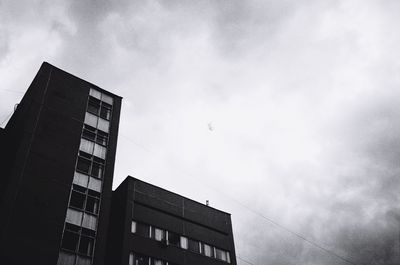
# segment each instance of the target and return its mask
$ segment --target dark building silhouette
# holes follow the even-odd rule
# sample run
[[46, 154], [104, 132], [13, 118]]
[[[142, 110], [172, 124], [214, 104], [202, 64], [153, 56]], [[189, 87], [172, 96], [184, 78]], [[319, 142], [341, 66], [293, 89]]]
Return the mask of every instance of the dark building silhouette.
[[78, 264], [104, 264], [104, 260], [110, 207], [115, 156], [121, 103], [121, 97], [112, 94], [92, 84], [63, 71], [47, 63], [43, 63], [39, 71], [2, 133], [1, 164], [2, 172], [0, 234], [1, 264], [38, 264], [45, 265], [66, 264], [72, 264], [75, 259]]
[[113, 193], [110, 227], [113, 231], [109, 233], [107, 257], [108, 264], [135, 265], [147, 264], [164, 265], [183, 264], [192, 265], [202, 265], [207, 264], [211, 265], [236, 264], [235, 252], [230, 214], [218, 210], [166, 190], [131, 177], [127, 177]]
[[229, 214], [191, 200], [134, 178], [129, 177], [112, 193], [112, 185], [121, 103], [122, 98], [44, 62], [4, 129], [0, 128], [0, 164], [2, 169], [0, 177], [0, 263], [14, 265], [36, 264], [47, 265], [101, 265], [105, 264], [144, 265], [177, 265], [236, 264], [231, 221]]

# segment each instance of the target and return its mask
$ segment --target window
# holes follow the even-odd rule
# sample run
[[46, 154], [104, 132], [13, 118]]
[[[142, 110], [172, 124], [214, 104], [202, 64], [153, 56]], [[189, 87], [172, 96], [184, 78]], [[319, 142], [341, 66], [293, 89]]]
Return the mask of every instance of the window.
[[[91, 259], [86, 258], [84, 256], [88, 256], [92, 256], [94, 247], [94, 242], [95, 232], [93, 231], [79, 226], [66, 223], [62, 241], [61, 248], [69, 251], [76, 252], [83, 256], [77, 256], [79, 261], [79, 257], [84, 258], [78, 264], [86, 264], [87, 261], [91, 262]], [[64, 265], [60, 260], [58, 265]], [[64, 255], [63, 258], [67, 258]]]
[[188, 249], [188, 239], [186, 237], [182, 236], [180, 238], [180, 244], [181, 248], [186, 249]]
[[[76, 168], [79, 173], [83, 173], [86, 175], [90, 175], [97, 178], [101, 178], [103, 177], [104, 167], [104, 160], [95, 156], [90, 155], [84, 152], [79, 152], [79, 155]], [[95, 144], [95, 150], [97, 145], [102, 148], [105, 148], [101, 146], [96, 144]], [[77, 176], [82, 179], [83, 177], [81, 176]], [[104, 155], [105, 157], [105, 153], [104, 151]]]
[[111, 116], [111, 106], [108, 104], [103, 102], [100, 110], [100, 117], [104, 119], [109, 120]]
[[87, 229], [82, 227], [81, 232], [82, 236], [83, 235], [89, 236], [94, 238], [96, 234], [94, 230]]
[[89, 195], [92, 196], [99, 198], [100, 198], [100, 192], [99, 192], [92, 190], [89, 189], [88, 192]]
[[87, 200], [85, 210], [92, 213], [97, 214], [98, 214], [99, 206], [99, 199], [89, 196], [88, 195]]
[[76, 208], [81, 209], [85, 208], [84, 207], [84, 206], [86, 195], [81, 193], [74, 190], [72, 190], [71, 195], [70, 201], [69, 205]]
[[179, 248], [180, 244], [180, 236], [177, 234], [173, 232], [168, 231], [168, 243], [169, 245], [178, 246]]
[[87, 111], [98, 116], [99, 115], [100, 107], [100, 100], [97, 99], [93, 97], [89, 97], [88, 108], [87, 106]]
[[111, 106], [112, 104], [113, 106], [113, 98], [105, 94], [102, 94], [101, 101], [102, 99], [103, 104], [105, 103]]
[[188, 239], [188, 249], [191, 251], [198, 253], [200, 253], [200, 246], [199, 241], [194, 240], [190, 239]]
[[82, 236], [80, 240], [79, 249], [78, 253], [83, 254], [89, 256], [93, 255], [92, 254], [94, 243], [94, 239], [89, 237], [83, 236]]
[[164, 265], [167, 264], [163, 261], [158, 259], [151, 259], [151, 265]]
[[214, 251], [213, 247], [210, 247], [212, 246], [206, 244], [202, 244], [203, 245], [203, 249], [202, 253], [206, 256], [209, 257], [214, 257]]
[[93, 154], [94, 146], [95, 145], [94, 142], [87, 140], [82, 138], [80, 144], [80, 148], [78, 149], [84, 152], [89, 154]]
[[108, 133], [109, 131], [109, 121], [93, 114], [88, 112], [86, 112], [85, 117], [84, 124], [98, 129], [104, 132]]
[[102, 95], [100, 91], [96, 90], [97, 89], [90, 88], [89, 95], [100, 100], [101, 99], [101, 95]]
[[153, 227], [151, 227], [151, 238], [152, 238], [158, 241], [163, 241], [161, 240], [165, 239], [165, 231], [161, 229]]
[[[113, 98], [102, 93], [98, 92], [91, 92], [88, 103], [86, 116], [85, 117], [85, 124], [89, 125], [95, 128], [97, 128], [105, 132], [108, 132], [109, 124], [108, 119], [109, 121], [111, 117]], [[99, 94], [100, 93], [100, 97]]]
[[89, 176], [86, 175], [78, 172], [75, 172], [74, 176], [73, 183], [74, 184], [84, 187], [87, 187], [88, 184]]
[[96, 137], [96, 128], [92, 127], [88, 125], [84, 125], [84, 129], [82, 135], [82, 137], [92, 141], [95, 141]]
[[82, 138], [80, 143], [80, 147], [79, 150], [87, 154], [84, 155], [87, 157], [91, 157], [89, 156], [93, 155], [104, 160], [106, 156], [106, 147], [103, 146], [93, 142], [84, 138]]
[[[92, 190], [97, 192], [101, 192], [101, 189], [102, 181], [98, 179], [91, 177], [90, 178], [88, 188]], [[99, 197], [99, 195], [96, 195], [96, 197]]]
[[75, 233], [69, 231], [65, 231], [63, 237], [61, 247], [64, 249], [72, 251], [76, 251], [79, 239], [79, 235]]
[[81, 157], [78, 157], [77, 166], [77, 170], [78, 170], [84, 173], [89, 174], [90, 171], [91, 161], [88, 160]]
[[82, 193], [86, 193], [87, 189], [83, 187], [76, 185], [72, 185], [73, 190], [75, 190]]
[[97, 125], [98, 117], [90, 113], [86, 112], [84, 122], [87, 125], [89, 125], [95, 128], [97, 128]]
[[90, 265], [91, 263], [91, 259], [86, 257], [78, 256], [77, 259], [77, 265]]
[[150, 226], [142, 223], [136, 223], [136, 232], [134, 232], [138, 235], [145, 237], [149, 237], [150, 235]]
[[96, 230], [97, 224], [97, 217], [94, 216], [90, 214], [84, 213], [83, 218], [82, 226], [89, 229]]
[[75, 265], [75, 256], [76, 255], [72, 254], [62, 251], [60, 251], [58, 259], [57, 265]]
[[99, 130], [98, 129], [97, 134], [96, 142], [100, 144], [105, 146], [107, 145], [108, 135], [107, 133], [102, 132]]
[[[78, 210], [89, 212], [93, 214], [98, 214], [100, 201], [99, 198], [99, 193], [95, 191], [89, 190], [87, 188], [81, 187], [83, 186], [73, 184], [69, 206], [75, 208], [80, 209]], [[80, 224], [77, 219], [75, 224], [80, 225]], [[89, 182], [89, 189], [93, 188]], [[75, 212], [72, 212], [72, 214], [71, 219], [75, 214]], [[80, 213], [79, 217], [77, 216], [76, 218], [81, 218], [82, 215]], [[100, 181], [96, 179], [92, 179], [99, 183]]]
[[137, 222], [133, 221], [131, 223], [131, 233], [136, 233], [136, 223]]
[[82, 221], [82, 212], [68, 208], [67, 211], [66, 222], [80, 226]]
[[105, 120], [106, 119], [99, 118], [98, 121], [97, 128], [107, 133], [109, 132], [109, 121]]
[[103, 159], [105, 159], [106, 155], [106, 148], [103, 146], [98, 144], [94, 144], [94, 148], [93, 155]]
[[65, 229], [76, 233], [79, 233], [81, 229], [81, 227], [79, 226], [67, 223], [65, 225]]
[[101, 145], [106, 146], [108, 141], [108, 133], [102, 131], [97, 129], [94, 127], [85, 124], [84, 127], [82, 135], [82, 138], [92, 141], [93, 141]]
[[215, 249], [215, 257], [218, 259], [223, 261], [230, 262], [230, 259], [229, 252], [216, 248]]
[[93, 88], [90, 88], [90, 90], [89, 95], [94, 98], [102, 101], [102, 103], [106, 103], [110, 105], [114, 104], [113, 103], [113, 99], [112, 97]]
[[95, 177], [100, 178], [102, 177], [103, 169], [103, 165], [98, 163], [93, 163], [91, 173], [91, 175]]
[[129, 259], [129, 265], [148, 265], [149, 263], [149, 257], [142, 255], [131, 253], [130, 252]]
[[129, 265], [169, 265], [173, 265], [173, 264], [162, 260], [135, 253], [131, 252], [129, 255]]

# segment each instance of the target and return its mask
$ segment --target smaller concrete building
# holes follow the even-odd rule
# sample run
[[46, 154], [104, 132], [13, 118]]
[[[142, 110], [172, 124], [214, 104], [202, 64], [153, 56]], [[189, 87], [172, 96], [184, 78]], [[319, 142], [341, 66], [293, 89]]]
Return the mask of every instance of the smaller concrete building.
[[128, 176], [120, 186], [113, 192], [112, 207], [108, 237], [107, 264], [134, 265], [150, 264], [159, 265], [211, 265], [236, 264], [231, 218], [229, 214], [142, 181], [132, 177]]

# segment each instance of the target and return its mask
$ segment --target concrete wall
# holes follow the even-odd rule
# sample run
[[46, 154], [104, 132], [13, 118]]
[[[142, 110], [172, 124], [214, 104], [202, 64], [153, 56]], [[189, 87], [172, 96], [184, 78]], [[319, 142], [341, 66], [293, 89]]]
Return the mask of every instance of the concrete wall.
[[130, 233], [131, 221], [134, 220], [180, 234], [212, 245], [230, 251], [231, 264], [236, 264], [231, 219], [229, 214], [215, 209], [131, 177], [128, 177], [113, 194], [112, 222], [109, 228], [116, 234], [110, 239], [110, 244], [117, 246], [109, 249], [108, 264], [128, 264], [129, 254], [132, 251], [149, 256], [154, 257], [177, 264], [203, 265], [208, 264], [227, 264], [227, 263], [170, 245], [168, 246], [152, 239], [143, 237]]

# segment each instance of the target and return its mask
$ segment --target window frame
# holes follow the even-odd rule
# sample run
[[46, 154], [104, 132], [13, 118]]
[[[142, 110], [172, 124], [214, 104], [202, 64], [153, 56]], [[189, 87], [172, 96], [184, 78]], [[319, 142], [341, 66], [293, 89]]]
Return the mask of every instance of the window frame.
[[[91, 155], [87, 153], [80, 150], [78, 154], [78, 156], [76, 164], [76, 171], [78, 172], [97, 179], [103, 180], [105, 171], [105, 159], [99, 158], [93, 155]], [[102, 170], [100, 176], [91, 174], [93, 173], [93, 164], [99, 165]], [[80, 161], [84, 161], [89, 163], [89, 167], [87, 172], [79, 168], [78, 168]]]
[[[86, 110], [90, 113], [105, 120], [110, 121], [112, 117], [113, 109], [113, 104], [109, 104], [108, 102], [104, 101], [102, 96], [101, 95], [100, 99], [95, 97], [94, 96], [89, 94], [87, 104]], [[113, 102], [113, 98], [107, 95], [107, 97], [110, 97]], [[99, 92], [102, 94], [104, 93]]]

